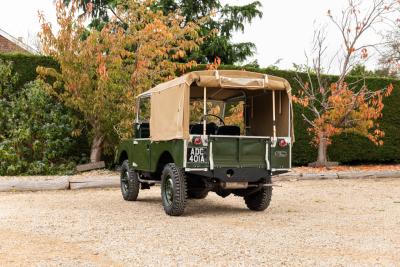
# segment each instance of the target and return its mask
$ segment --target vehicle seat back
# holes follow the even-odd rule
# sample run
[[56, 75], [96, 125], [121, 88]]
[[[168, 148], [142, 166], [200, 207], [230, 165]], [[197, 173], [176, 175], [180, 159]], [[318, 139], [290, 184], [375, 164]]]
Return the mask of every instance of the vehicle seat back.
[[217, 135], [228, 135], [239, 136], [240, 134], [240, 127], [236, 126], [220, 126], [217, 130]]
[[[195, 124], [190, 126], [190, 134], [199, 135], [203, 134], [203, 124]], [[206, 126], [206, 134], [209, 135], [214, 135], [216, 132], [217, 126], [213, 123], [208, 123]]]
[[141, 123], [140, 125], [139, 123], [138, 134], [137, 138], [149, 138], [150, 136], [150, 134], [149, 123]]

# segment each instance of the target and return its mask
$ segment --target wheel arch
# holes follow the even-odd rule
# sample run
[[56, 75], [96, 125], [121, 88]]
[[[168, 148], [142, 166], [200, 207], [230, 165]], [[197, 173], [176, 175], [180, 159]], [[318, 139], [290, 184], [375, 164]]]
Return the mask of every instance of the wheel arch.
[[161, 174], [165, 165], [169, 163], [175, 163], [175, 160], [172, 154], [168, 151], [163, 151], [160, 155], [157, 162], [156, 169], [156, 177], [161, 177]]
[[128, 154], [126, 150], [123, 150], [119, 153], [118, 160], [117, 164], [121, 166], [122, 164], [125, 160], [129, 160]]

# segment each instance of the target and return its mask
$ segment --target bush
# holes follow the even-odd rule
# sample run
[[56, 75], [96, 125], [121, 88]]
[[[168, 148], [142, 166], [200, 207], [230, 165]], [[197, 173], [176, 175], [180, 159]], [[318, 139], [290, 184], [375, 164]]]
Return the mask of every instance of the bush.
[[0, 126], [2, 130], [0, 133], [0, 175], [35, 174], [49, 174], [70, 173], [73, 169], [75, 164], [74, 161], [79, 159], [70, 156], [72, 151], [77, 146], [77, 139], [70, 136], [73, 129], [73, 114], [47, 93], [44, 91], [42, 82], [38, 81], [30, 82], [17, 92], [13, 90], [16, 86], [17, 76], [11, 72], [12, 64], [0, 61]]

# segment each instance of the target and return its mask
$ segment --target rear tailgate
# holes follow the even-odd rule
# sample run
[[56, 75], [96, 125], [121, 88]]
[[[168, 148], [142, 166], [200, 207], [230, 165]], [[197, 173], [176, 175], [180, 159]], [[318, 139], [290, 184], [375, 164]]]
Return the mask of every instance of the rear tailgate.
[[[209, 141], [209, 148], [213, 150], [211, 152], [214, 168], [233, 167], [243, 168], [244, 167], [269, 168], [269, 148], [270, 139], [266, 137], [243, 137], [233, 136], [235, 137], [227, 136], [210, 136]], [[266, 153], [268, 153], [268, 160], [266, 157]]]

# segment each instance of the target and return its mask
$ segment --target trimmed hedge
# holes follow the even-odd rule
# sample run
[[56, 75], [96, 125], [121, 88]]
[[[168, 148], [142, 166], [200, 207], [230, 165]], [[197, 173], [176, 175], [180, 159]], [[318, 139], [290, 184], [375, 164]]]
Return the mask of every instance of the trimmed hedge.
[[[400, 163], [400, 81], [396, 80], [381, 78], [369, 78], [365, 80], [370, 89], [379, 89], [385, 87], [391, 82], [394, 86], [394, 90], [391, 96], [384, 99], [385, 108], [383, 110], [383, 117], [379, 122], [386, 135], [384, 139], [385, 144], [381, 147], [376, 146], [365, 137], [354, 134], [343, 134], [334, 138], [333, 143], [328, 150], [329, 159], [333, 161], [338, 161], [344, 164], [367, 163]], [[293, 163], [296, 165], [303, 165], [316, 160], [317, 152], [316, 148], [310, 145], [311, 138], [307, 131], [307, 124], [301, 119], [301, 115], [303, 108], [298, 105], [294, 105], [294, 124], [296, 141], [293, 148]], [[19, 81], [18, 86], [21, 86], [27, 82], [34, 80], [37, 76], [36, 71], [36, 66], [43, 66], [56, 67], [59, 65], [54, 60], [48, 57], [18, 54], [0, 54], [0, 58], [4, 60], [9, 60], [14, 62], [14, 69], [19, 73]], [[272, 69], [266, 69], [250, 67], [243, 67], [224, 65], [219, 69], [243, 69], [283, 77], [289, 81], [293, 88], [293, 92], [296, 93], [298, 86], [294, 78], [296, 77], [295, 72]], [[82, 151], [76, 151], [76, 154], [87, 153], [88, 146], [82, 146]], [[358, 80], [357, 77], [350, 77], [348, 82], [354, 82]], [[205, 69], [205, 65], [199, 65], [194, 69]], [[335, 76], [328, 76], [334, 81]]]
[[53, 58], [49, 57], [34, 55], [14, 53], [8, 54], [0, 54], [0, 59], [7, 61], [13, 61], [13, 68], [18, 74], [18, 81], [16, 85], [18, 89], [27, 83], [36, 79], [37, 75], [36, 68], [39, 66], [58, 68], [58, 64]]
[[[343, 164], [374, 163], [400, 163], [400, 81], [387, 78], [366, 78], [367, 87], [373, 90], [377, 90], [385, 87], [391, 83], [395, 86], [392, 95], [384, 99], [383, 118], [378, 121], [385, 133], [384, 146], [377, 146], [370, 142], [368, 138], [355, 134], [344, 134], [334, 137], [332, 145], [328, 149], [328, 156], [330, 161], [337, 161]], [[311, 143], [311, 137], [307, 131], [308, 126], [301, 117], [301, 113], [307, 112], [304, 108], [298, 105], [294, 104], [294, 119], [295, 137], [296, 141], [293, 147], [293, 155], [292, 160], [294, 165], [303, 165], [315, 161], [317, 157], [317, 149]], [[295, 80], [296, 72], [264, 68], [244, 67], [222, 65], [219, 69], [241, 69], [278, 76], [287, 79], [291, 85], [295, 95], [299, 87]], [[355, 82], [359, 80], [359, 77], [349, 77], [348, 82]], [[205, 65], [199, 65], [195, 69], [204, 69]], [[328, 79], [335, 80], [335, 76], [327, 76]], [[304, 75], [303, 80], [307, 80]]]

